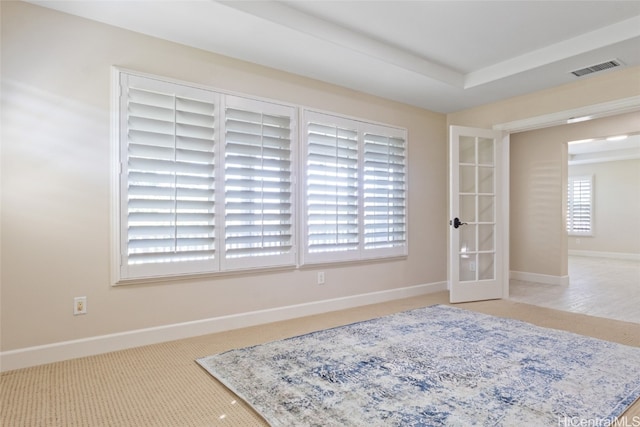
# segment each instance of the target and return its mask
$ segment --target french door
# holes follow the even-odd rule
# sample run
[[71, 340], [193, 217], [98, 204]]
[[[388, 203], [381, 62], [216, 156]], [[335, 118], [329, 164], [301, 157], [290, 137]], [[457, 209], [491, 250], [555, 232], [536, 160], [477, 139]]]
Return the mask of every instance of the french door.
[[504, 239], [508, 216], [505, 210], [507, 193], [503, 187], [505, 170], [508, 166], [508, 159], [503, 158], [503, 148], [508, 147], [508, 136], [498, 131], [456, 126], [450, 126], [450, 230], [449, 270], [450, 298], [451, 303], [502, 298], [508, 296], [508, 273], [506, 266], [508, 244]]

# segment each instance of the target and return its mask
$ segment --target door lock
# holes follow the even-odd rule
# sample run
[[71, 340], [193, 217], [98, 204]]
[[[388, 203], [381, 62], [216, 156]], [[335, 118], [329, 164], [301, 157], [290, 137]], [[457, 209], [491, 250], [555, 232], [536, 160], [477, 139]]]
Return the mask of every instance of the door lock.
[[467, 225], [467, 223], [461, 222], [458, 217], [454, 218], [453, 222], [451, 221], [450, 220], [450, 225], [454, 225], [452, 226], [457, 229], [458, 228], [463, 225]]

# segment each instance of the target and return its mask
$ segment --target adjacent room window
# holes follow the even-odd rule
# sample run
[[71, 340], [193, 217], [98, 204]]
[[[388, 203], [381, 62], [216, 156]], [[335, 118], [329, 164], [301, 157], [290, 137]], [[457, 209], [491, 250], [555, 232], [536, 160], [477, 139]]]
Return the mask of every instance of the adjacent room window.
[[[115, 113], [113, 226], [114, 234], [114, 278], [116, 282], [283, 267], [330, 262], [357, 261], [407, 255], [407, 130], [302, 109], [294, 106], [214, 91], [207, 88], [157, 77], [117, 70], [114, 74], [117, 89], [114, 93]], [[303, 130], [299, 133], [298, 116], [303, 117]]]
[[406, 187], [406, 130], [383, 126], [312, 111], [304, 111], [304, 244], [303, 263], [315, 263], [360, 260], [407, 255]]
[[231, 96], [196, 87], [118, 72], [119, 78], [118, 199], [117, 218], [118, 280], [206, 273], [261, 267], [295, 265], [295, 242], [293, 217], [294, 193], [292, 187], [292, 148], [295, 144], [296, 124], [294, 107]]
[[594, 180], [593, 176], [573, 176], [568, 178], [568, 199], [567, 222], [567, 228], [569, 235], [577, 235], [588, 236], [593, 235], [593, 186]]

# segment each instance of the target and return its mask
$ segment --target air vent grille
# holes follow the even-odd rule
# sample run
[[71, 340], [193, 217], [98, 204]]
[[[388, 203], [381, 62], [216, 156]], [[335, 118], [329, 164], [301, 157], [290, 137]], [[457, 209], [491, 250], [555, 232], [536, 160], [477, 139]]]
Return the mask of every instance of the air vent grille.
[[605, 70], [620, 66], [621, 62], [618, 60], [613, 60], [598, 64], [577, 70], [570, 72], [574, 75], [578, 77]]

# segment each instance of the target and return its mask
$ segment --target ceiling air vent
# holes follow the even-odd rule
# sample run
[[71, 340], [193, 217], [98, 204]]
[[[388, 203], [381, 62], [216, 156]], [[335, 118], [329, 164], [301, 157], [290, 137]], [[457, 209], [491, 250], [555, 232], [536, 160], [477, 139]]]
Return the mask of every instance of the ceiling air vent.
[[621, 65], [621, 62], [618, 60], [612, 60], [602, 63], [598, 64], [577, 70], [570, 72], [574, 75], [578, 77], [605, 70], [617, 67]]

